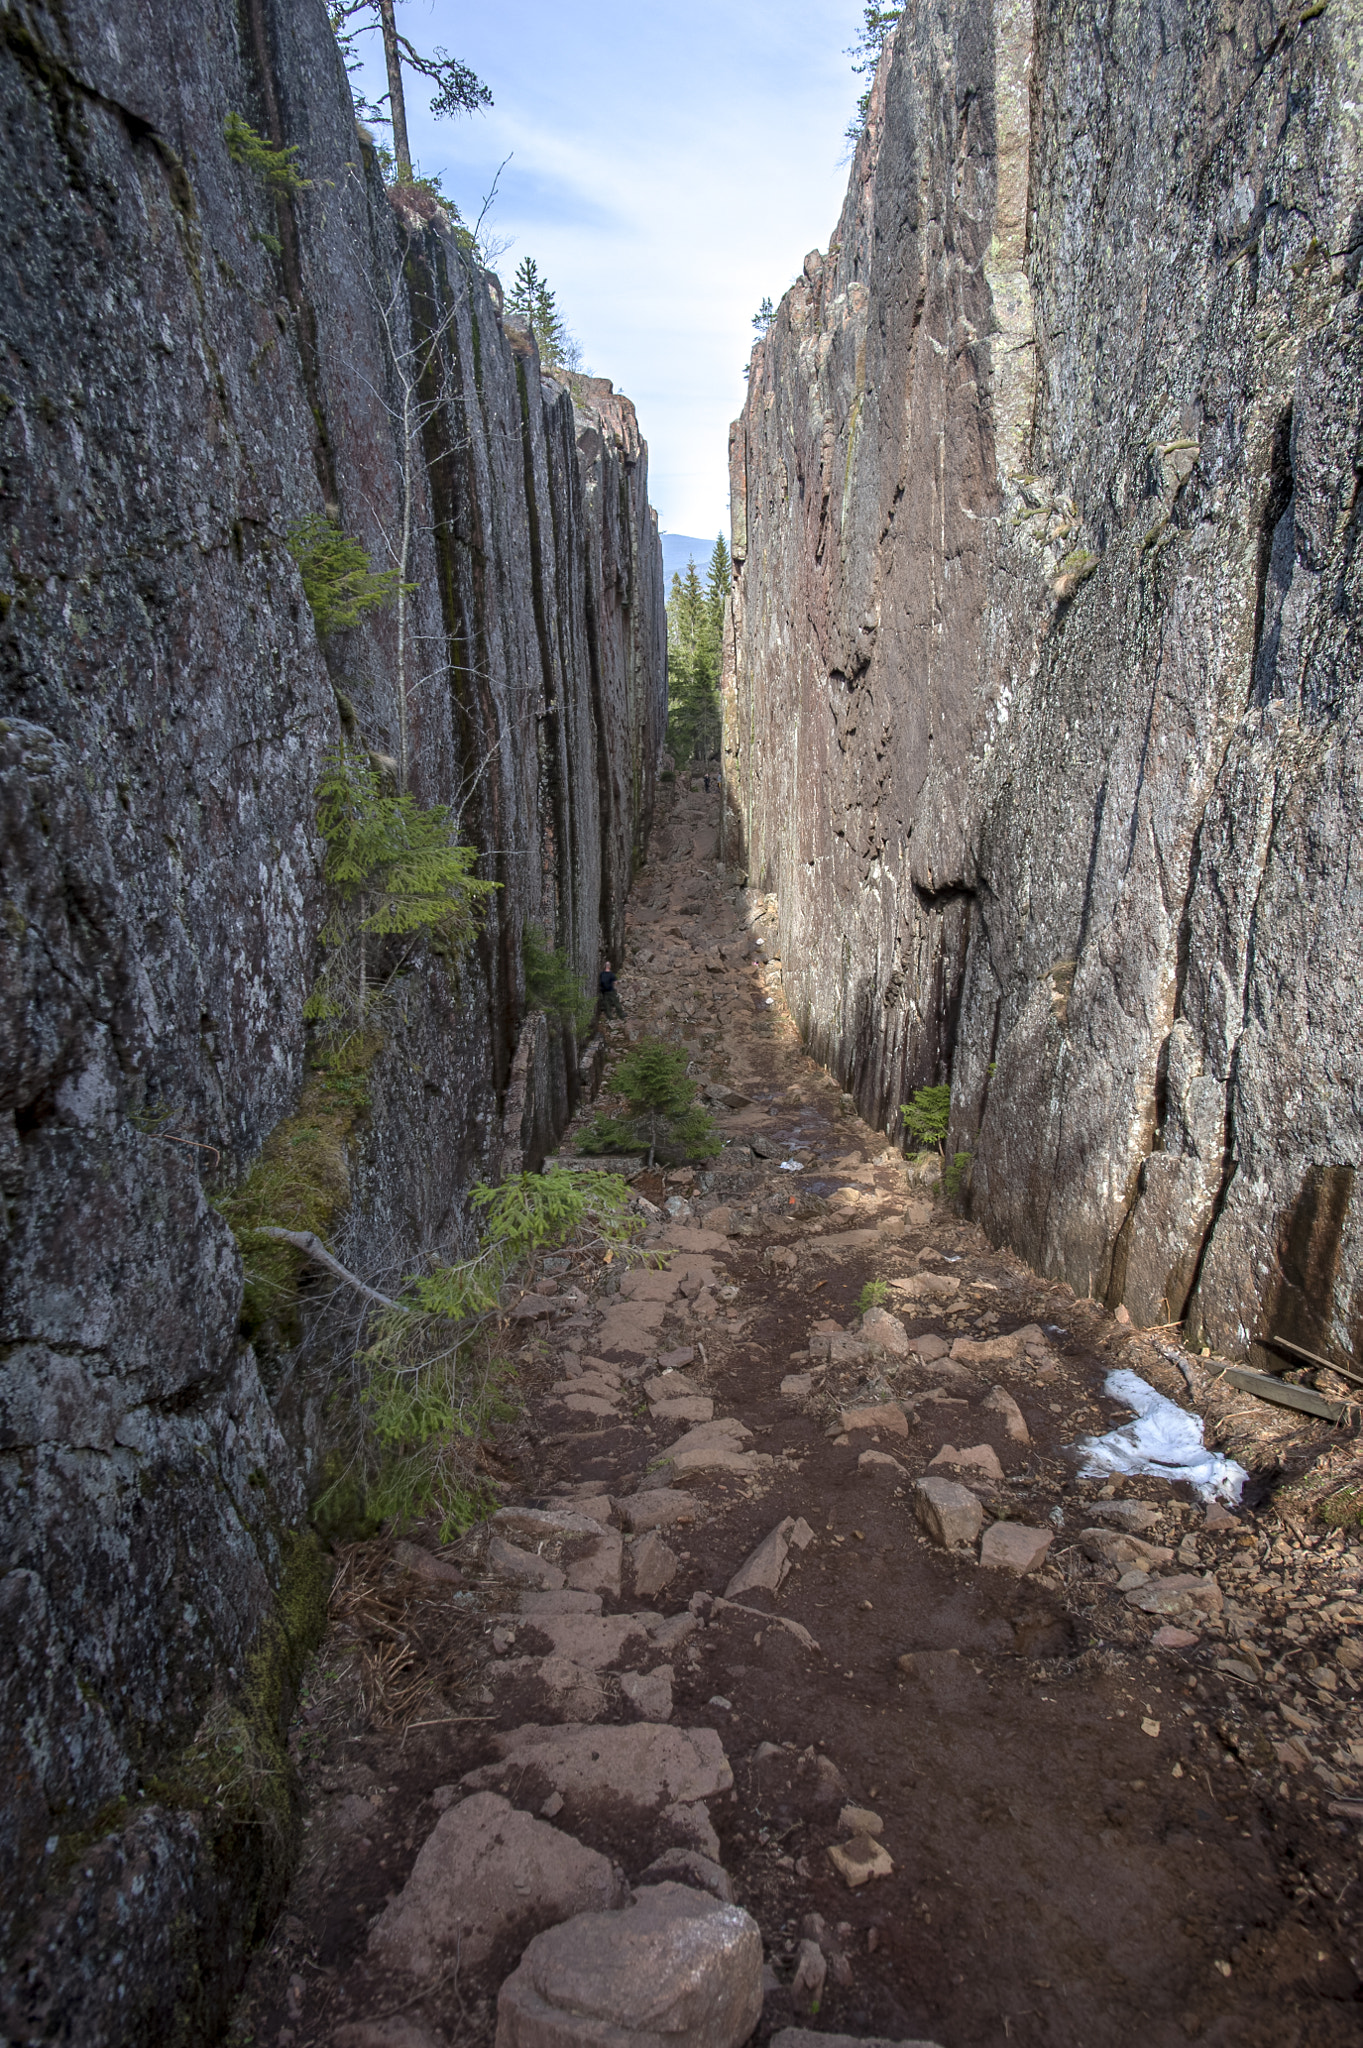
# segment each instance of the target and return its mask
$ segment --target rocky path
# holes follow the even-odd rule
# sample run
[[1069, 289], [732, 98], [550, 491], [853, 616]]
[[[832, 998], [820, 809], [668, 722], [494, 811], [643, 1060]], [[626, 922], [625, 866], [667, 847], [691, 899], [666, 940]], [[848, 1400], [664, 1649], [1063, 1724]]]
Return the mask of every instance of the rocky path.
[[[742, 2041], [1079, 2044], [1339, 2046], [1360, 2039], [1360, 1547], [1271, 1508], [1224, 1513], [1159, 1480], [1079, 1481], [1069, 1445], [1128, 1418], [1103, 1381], [1121, 1363], [1185, 1405], [1208, 1371], [1035, 1277], [916, 1184], [800, 1049], [784, 1012], [767, 908], [715, 874], [716, 797], [680, 793], [636, 898], [616, 1049], [642, 1029], [687, 1039], [728, 1143], [711, 1168], [642, 1180], [654, 1266], [548, 1258], [517, 1311], [527, 1411], [495, 1447], [505, 1507], [461, 1545], [384, 1540], [345, 1553], [333, 1632], [294, 1736], [308, 1801], [306, 1849], [288, 1908], [254, 1968], [232, 2035], [240, 2043], [426, 2048], [465, 2043], [720, 2048]], [[885, 1306], [857, 1313], [870, 1280], [885, 1283]]]

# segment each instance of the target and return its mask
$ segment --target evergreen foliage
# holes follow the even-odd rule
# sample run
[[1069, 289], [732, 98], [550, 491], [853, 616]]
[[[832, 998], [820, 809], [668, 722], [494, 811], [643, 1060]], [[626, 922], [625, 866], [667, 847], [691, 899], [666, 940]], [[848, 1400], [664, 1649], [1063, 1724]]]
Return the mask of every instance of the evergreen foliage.
[[581, 348], [569, 333], [557, 307], [556, 296], [541, 273], [535, 259], [526, 256], [518, 266], [506, 302], [506, 312], [526, 322], [533, 331], [542, 366], [549, 370], [578, 370], [581, 366]]
[[229, 157], [249, 170], [272, 192], [285, 194], [310, 189], [311, 181], [303, 177], [296, 162], [297, 146], [277, 146], [260, 134], [236, 112], [230, 112], [224, 121], [224, 134]]
[[753, 317], [752, 326], [759, 336], [765, 336], [773, 322], [775, 317], [775, 310], [771, 296], [763, 296], [758, 313]]
[[904, 13], [903, 5], [880, 5], [877, 0], [865, 0], [863, 25], [856, 41], [845, 53], [854, 59], [852, 66], [854, 73], [867, 78], [868, 83], [858, 99], [856, 112], [846, 131], [848, 140], [855, 144], [864, 132], [868, 115], [872, 81], [886, 40]]
[[538, 928], [527, 925], [523, 935], [523, 951], [528, 1009], [542, 1011], [546, 1018], [565, 1024], [571, 1024], [579, 1038], [590, 1028], [595, 1012], [594, 1001], [574, 971], [565, 948], [552, 948]]
[[687, 1076], [687, 1054], [658, 1040], [641, 1040], [620, 1063], [612, 1078], [612, 1088], [625, 1098], [627, 1115], [623, 1118], [598, 1115], [582, 1136], [582, 1149], [589, 1153], [628, 1153], [647, 1145], [649, 1167], [659, 1156], [669, 1163], [706, 1158], [722, 1149], [711, 1119], [696, 1103], [697, 1084]]
[[472, 873], [479, 856], [475, 848], [456, 844], [454, 819], [446, 806], [419, 807], [409, 792], [386, 793], [379, 770], [368, 757], [344, 747], [328, 757], [318, 788], [318, 825], [327, 848], [324, 872], [337, 897], [337, 906], [320, 935], [329, 957], [304, 1013], [313, 1020], [363, 1026], [376, 997], [370, 972], [369, 940], [429, 933], [447, 955], [456, 955], [468, 945], [483, 922], [487, 900], [499, 885]]
[[667, 605], [669, 706], [668, 746], [680, 765], [694, 758], [707, 760], [718, 751], [721, 737], [721, 714], [718, 691], [721, 662], [724, 608], [731, 586], [731, 563], [727, 545], [720, 534], [712, 551], [706, 583], [702, 585], [694, 560], [689, 561], [685, 579], [675, 572]]
[[629, 1209], [629, 1190], [621, 1176], [604, 1172], [569, 1173], [551, 1166], [544, 1174], [522, 1173], [495, 1187], [483, 1183], [472, 1190], [472, 1204], [481, 1221], [481, 1244], [473, 1257], [406, 1280], [393, 1307], [378, 1314], [359, 1363], [365, 1379], [361, 1397], [359, 1457], [365, 1476], [366, 1509], [371, 1518], [406, 1520], [434, 1515], [446, 1536], [469, 1524], [484, 1507], [484, 1489], [474, 1476], [469, 1446], [495, 1421], [515, 1413], [508, 1386], [510, 1368], [486, 1334], [515, 1270], [538, 1252], [590, 1234], [591, 1243], [612, 1253], [627, 1248], [642, 1231], [642, 1220]]
[[320, 636], [353, 628], [367, 611], [388, 605], [398, 595], [399, 571], [375, 571], [361, 542], [345, 534], [333, 520], [316, 513], [290, 527], [285, 543], [299, 568], [304, 588]]
[[950, 1088], [948, 1084], [916, 1089], [909, 1103], [901, 1104], [901, 1114], [908, 1135], [922, 1147], [933, 1146], [943, 1155], [950, 1113]]
[[[468, 66], [437, 45], [430, 57], [417, 50], [404, 35], [395, 34], [395, 47], [400, 63], [427, 79], [436, 89], [430, 101], [430, 112], [438, 118], [473, 112], [492, 103], [491, 91]], [[359, 35], [382, 25], [379, 0], [333, 0], [327, 15], [348, 72], [353, 75], [361, 69], [364, 60], [356, 42]], [[361, 94], [354, 94], [355, 112], [360, 119], [390, 121], [392, 111], [384, 112], [389, 96], [370, 102]]]

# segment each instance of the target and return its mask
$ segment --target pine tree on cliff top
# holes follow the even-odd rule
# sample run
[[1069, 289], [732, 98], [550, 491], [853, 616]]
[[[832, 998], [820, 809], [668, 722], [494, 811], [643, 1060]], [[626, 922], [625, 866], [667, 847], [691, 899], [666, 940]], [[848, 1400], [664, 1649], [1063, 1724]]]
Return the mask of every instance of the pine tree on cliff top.
[[438, 46], [429, 58], [396, 29], [395, 0], [334, 0], [327, 12], [348, 72], [359, 70], [362, 60], [354, 39], [360, 34], [377, 26], [381, 31], [389, 91], [373, 103], [356, 94], [355, 107], [358, 117], [391, 124], [397, 183], [410, 184], [414, 176], [408, 132], [403, 79], [403, 64], [431, 81], [437, 87], [430, 103], [430, 112], [440, 118], [492, 104], [492, 93], [470, 68]]
[[535, 259], [526, 256], [517, 268], [506, 302], [506, 310], [524, 320], [533, 332], [543, 367], [550, 370], [579, 368], [580, 351], [576, 342], [569, 334], [557, 308], [556, 296], [541, 273]]
[[[876, 4], [876, 0], [866, 0], [863, 25], [856, 42], [845, 53], [854, 59], [852, 67], [855, 74], [873, 80], [885, 43], [905, 11], [903, 5], [887, 6]], [[869, 81], [858, 100], [856, 114], [846, 130], [847, 139], [855, 145], [864, 131], [869, 110], [871, 87]]]

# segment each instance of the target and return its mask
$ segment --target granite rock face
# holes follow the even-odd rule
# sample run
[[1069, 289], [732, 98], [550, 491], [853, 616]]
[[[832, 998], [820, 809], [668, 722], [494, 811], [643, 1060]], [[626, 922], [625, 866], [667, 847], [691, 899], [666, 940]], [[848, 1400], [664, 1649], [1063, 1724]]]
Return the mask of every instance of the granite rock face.
[[[455, 965], [418, 948], [369, 1077], [336, 1250], [361, 1269], [380, 1246], [394, 1278], [423, 1251], [467, 1246], [469, 1181], [539, 1160], [580, 1092], [573, 1038], [526, 1009], [521, 933], [530, 922], [563, 947], [590, 985], [601, 949], [618, 949], [631, 864], [647, 830], [666, 713], [662, 558], [633, 407], [602, 380], [554, 383], [446, 222], [389, 202], [319, 0], [188, 0], [173, 22], [138, 0], [10, 10], [0, 54], [10, 234], [5, 246], [0, 424], [6, 548], [0, 571], [0, 993], [7, 1025], [0, 1054], [0, 1480], [8, 1538], [0, 1583], [0, 1698], [7, 1766], [0, 1862], [7, 1957], [0, 2034], [27, 2041], [60, 2012], [69, 2038], [102, 2043], [210, 2033], [280, 1856], [146, 1797], [168, 1780], [213, 1703], [232, 1699], [269, 1631], [307, 1634], [306, 1600], [275, 1616], [286, 1557], [321, 1473], [327, 1376], [295, 1349], [258, 1355], [237, 1333], [243, 1281], [233, 1236], [211, 1205], [298, 1102], [326, 900], [314, 794], [323, 757], [346, 737], [404, 769], [418, 802], [454, 804], [483, 876], [500, 883], [482, 939]], [[285, 536], [323, 511], [414, 586], [404, 601], [320, 642]], [[308, 186], [280, 200], [225, 145], [229, 113], [297, 152]]]
[[1359, 471], [1363, 346], [1358, 270], [1363, 141], [1354, 86], [1363, 57], [1363, 8], [1140, 0], [1115, 23], [1040, 0], [911, 1], [883, 56], [843, 215], [827, 255], [812, 253], [757, 350], [731, 453], [736, 590], [726, 648], [726, 853], [778, 899], [785, 996], [806, 1038], [886, 1130], [913, 1086], [952, 1081], [951, 1150], [971, 1153], [971, 1213], [1035, 1265], [1154, 1324], [1187, 1314], [1191, 1336], [1237, 1356], [1267, 1329], [1343, 1359], [1357, 1342], [1363, 1217], [1352, 1199], [1363, 1117], [1353, 1056], [1363, 947], [1355, 845], [1360, 827]]

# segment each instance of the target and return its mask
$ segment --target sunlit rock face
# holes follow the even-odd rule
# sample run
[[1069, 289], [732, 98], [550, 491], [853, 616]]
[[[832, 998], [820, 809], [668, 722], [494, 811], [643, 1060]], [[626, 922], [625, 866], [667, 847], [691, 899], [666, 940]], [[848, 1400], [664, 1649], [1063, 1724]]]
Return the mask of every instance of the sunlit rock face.
[[995, 1239], [1148, 1324], [1188, 1315], [1191, 1336], [1237, 1356], [1266, 1329], [1347, 1358], [1358, 1318], [1360, 1106], [1354, 1054], [1360, 975], [1358, 534], [1360, 133], [1352, 86], [1363, 50], [1358, 10], [1136, 6], [1114, 22], [1025, 0], [910, 4], [885, 53], [830, 251], [811, 254], [755, 356], [731, 451], [736, 586], [725, 682], [727, 850], [779, 904], [785, 995], [807, 1038], [886, 1129], [913, 1086], [952, 1080], [951, 1150], [971, 1153], [969, 1208]]
[[[344, 738], [405, 769], [418, 802], [452, 804], [497, 893], [481, 940], [453, 968], [424, 946], [409, 958], [353, 1142], [337, 1249], [357, 1267], [407, 1271], [422, 1252], [466, 1243], [469, 1181], [540, 1159], [580, 1088], [572, 1037], [526, 1013], [520, 934], [528, 921], [567, 947], [585, 978], [621, 939], [628, 878], [647, 829], [667, 707], [661, 556], [634, 409], [600, 380], [573, 394], [547, 377], [449, 226], [389, 204], [318, 0], [152, 9], [117, 1], [16, 15], [0, 55], [7, 210], [3, 297], [0, 797], [3, 1273], [0, 1470], [7, 1531], [0, 1632], [6, 1775], [0, 1870], [9, 1957], [0, 2034], [106, 2042], [207, 2037], [287, 1856], [176, 1809], [174, 1766], [213, 1700], [237, 1695], [271, 1629], [284, 1558], [320, 1481], [334, 1380], [325, 1346], [259, 1354], [237, 1334], [243, 1281], [233, 1237], [211, 1204], [298, 1102], [326, 900], [314, 794], [323, 760]], [[404, 600], [321, 642], [285, 539], [300, 520], [326, 512], [413, 586]], [[308, 183], [283, 202], [226, 147], [229, 115], [290, 146]]]

